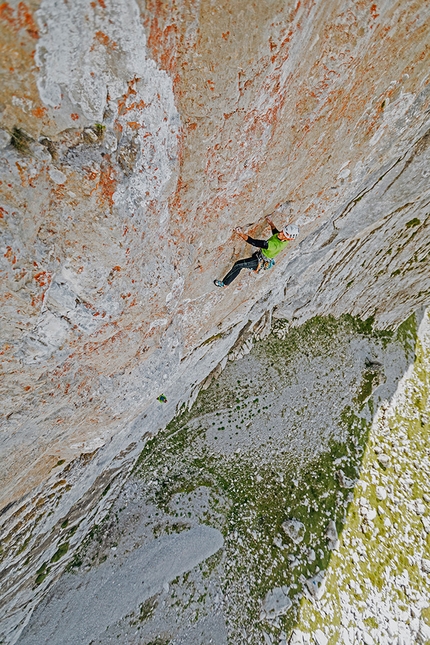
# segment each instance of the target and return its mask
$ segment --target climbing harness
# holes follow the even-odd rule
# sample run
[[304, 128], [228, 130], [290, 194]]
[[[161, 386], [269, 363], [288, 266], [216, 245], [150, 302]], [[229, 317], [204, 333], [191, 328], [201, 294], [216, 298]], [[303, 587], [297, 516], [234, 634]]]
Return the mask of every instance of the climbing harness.
[[258, 273], [262, 270], [266, 270], [270, 269], [275, 265], [275, 261], [273, 258], [271, 259], [264, 256], [261, 251], [256, 252], [256, 254], [258, 261], [258, 267], [254, 270]]

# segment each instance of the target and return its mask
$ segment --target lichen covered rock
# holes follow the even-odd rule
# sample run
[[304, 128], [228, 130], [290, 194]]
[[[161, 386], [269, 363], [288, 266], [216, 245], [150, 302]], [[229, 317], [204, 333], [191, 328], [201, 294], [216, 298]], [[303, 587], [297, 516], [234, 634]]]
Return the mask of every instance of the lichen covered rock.
[[[244, 356], [255, 338], [266, 335], [273, 315], [296, 325], [320, 314], [373, 316], [381, 327], [394, 327], [429, 299], [428, 242], [429, 89], [427, 60], [429, 8], [425, 2], [345, 3], [282, 2], [253, 4], [239, 2], [164, 3], [108, 0], [65, 2], [34, 0], [0, 6], [0, 37], [5, 64], [0, 123], [2, 316], [1, 332], [3, 424], [1, 483], [2, 530], [9, 546], [3, 553], [5, 570], [15, 572], [3, 588], [23, 605], [34, 595], [32, 565], [42, 550], [56, 547], [61, 525], [72, 518], [82, 520], [75, 539], [84, 533], [123, 480], [147, 439], [168, 423], [182, 403], [192, 404], [202, 384], [232, 357]], [[243, 275], [227, 290], [215, 290], [212, 279], [222, 276], [233, 261], [250, 251], [231, 232], [239, 224], [256, 237], [270, 234], [263, 217], [277, 208], [274, 218], [279, 227], [289, 217], [302, 228], [299, 240], [291, 244], [271, 272]], [[168, 403], [162, 407], [156, 397], [165, 392]]]

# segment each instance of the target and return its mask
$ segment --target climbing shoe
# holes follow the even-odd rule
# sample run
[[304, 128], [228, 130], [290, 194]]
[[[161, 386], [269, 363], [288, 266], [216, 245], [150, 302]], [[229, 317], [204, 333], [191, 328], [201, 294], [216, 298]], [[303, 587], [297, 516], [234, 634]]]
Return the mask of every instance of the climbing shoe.
[[219, 280], [214, 280], [214, 282], [215, 286], [219, 287], [223, 287], [226, 286], [223, 281]]

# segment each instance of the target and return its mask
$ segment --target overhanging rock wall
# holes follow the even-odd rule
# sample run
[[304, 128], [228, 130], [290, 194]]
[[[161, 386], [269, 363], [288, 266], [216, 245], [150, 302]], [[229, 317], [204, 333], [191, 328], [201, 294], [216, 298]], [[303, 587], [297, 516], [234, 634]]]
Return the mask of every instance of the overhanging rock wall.
[[[72, 3], [44, 0], [0, 5], [1, 46], [5, 65], [1, 104], [2, 323], [3, 403], [1, 490], [4, 526], [3, 544], [5, 633], [22, 620], [21, 610], [41, 592], [50, 578], [33, 590], [38, 560], [57, 549], [55, 528], [67, 518], [79, 526], [69, 546], [84, 533], [100, 497], [116, 474], [124, 475], [146, 438], [173, 417], [177, 404], [189, 400], [196, 388], [225, 358], [242, 331], [263, 333], [271, 311], [297, 322], [321, 313], [373, 315], [381, 326], [393, 326], [428, 300], [430, 135], [429, 42], [430, 6], [423, 0], [372, 2], [192, 2], [76, 1]], [[225, 291], [215, 289], [212, 282], [247, 250], [231, 229], [241, 224], [257, 236], [267, 235], [263, 216], [278, 207], [274, 220], [280, 225], [290, 213], [303, 232], [271, 271], [257, 277], [249, 273]], [[154, 399], [163, 391], [170, 402], [163, 406]]]

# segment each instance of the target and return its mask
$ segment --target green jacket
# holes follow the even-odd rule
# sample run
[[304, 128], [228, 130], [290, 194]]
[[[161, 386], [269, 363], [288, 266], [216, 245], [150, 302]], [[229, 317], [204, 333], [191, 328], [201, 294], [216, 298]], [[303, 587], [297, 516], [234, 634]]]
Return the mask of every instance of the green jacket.
[[279, 240], [277, 233], [270, 237], [267, 241], [268, 245], [268, 249], [261, 249], [262, 254], [269, 259], [275, 258], [288, 244], [288, 240], [283, 241]]

